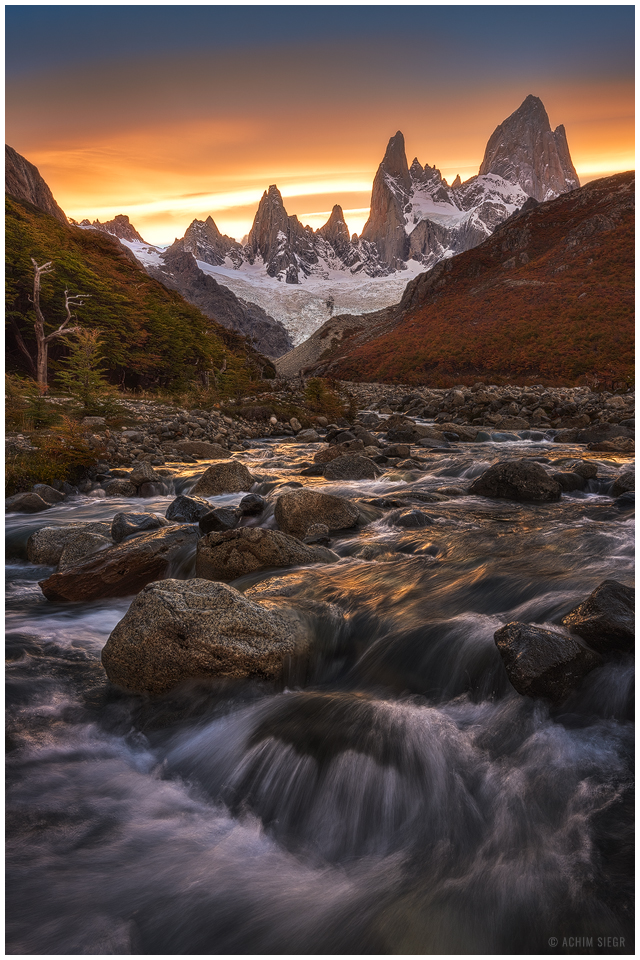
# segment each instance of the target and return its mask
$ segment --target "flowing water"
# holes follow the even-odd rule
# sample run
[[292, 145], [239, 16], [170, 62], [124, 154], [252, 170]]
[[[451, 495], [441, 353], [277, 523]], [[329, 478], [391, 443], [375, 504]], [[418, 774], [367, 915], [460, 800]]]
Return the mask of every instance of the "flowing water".
[[[52, 570], [26, 562], [26, 538], [43, 524], [110, 518], [121, 509], [165, 510], [175, 494], [142, 501], [79, 498], [36, 516], [10, 515], [7, 523], [8, 951], [14, 954], [632, 953], [633, 949], [633, 660], [622, 657], [593, 671], [561, 707], [519, 696], [510, 686], [493, 640], [495, 629], [512, 620], [553, 623], [607, 577], [633, 583], [633, 514], [606, 495], [623, 459], [597, 454], [598, 476], [584, 493], [565, 494], [559, 503], [535, 505], [460, 496], [434, 503], [434, 490], [468, 483], [498, 457], [533, 456], [562, 466], [566, 458], [585, 456], [584, 448], [526, 442], [470, 445], [432, 455], [425, 471], [392, 471], [375, 481], [334, 483], [298, 476], [310, 448], [266, 442], [240, 456], [262, 478], [257, 493], [300, 481], [337, 494], [364, 499], [391, 498], [426, 512], [433, 523], [417, 531], [394, 527], [389, 510], [365, 504], [371, 523], [333, 542], [340, 563], [256, 574], [233, 583], [240, 589], [307, 603], [316, 634], [311, 659], [289, 664], [281, 683], [195, 681], [159, 699], [130, 696], [108, 685], [100, 664], [100, 650], [133, 598], [87, 603], [49, 603], [36, 584]], [[187, 492], [202, 466], [179, 474], [174, 491]], [[211, 498], [213, 504], [238, 503], [239, 495]], [[193, 576], [192, 560], [175, 575]]]

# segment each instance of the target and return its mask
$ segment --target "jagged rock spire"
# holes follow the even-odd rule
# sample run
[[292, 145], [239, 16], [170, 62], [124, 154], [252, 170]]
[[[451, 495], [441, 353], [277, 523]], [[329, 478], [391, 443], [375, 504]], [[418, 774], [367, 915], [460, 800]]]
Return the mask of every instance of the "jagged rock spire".
[[479, 172], [480, 175], [491, 173], [497, 174], [509, 182], [519, 184], [527, 195], [542, 202], [580, 186], [575, 169], [571, 160], [564, 127], [560, 125], [552, 132], [546, 111], [541, 99], [529, 94], [516, 111], [497, 127], [488, 142]]
[[412, 183], [407, 162], [403, 134], [399, 131], [389, 140], [383, 160], [379, 167], [374, 180], [372, 192], [370, 215], [361, 235], [362, 239], [375, 243], [378, 249], [381, 261], [394, 268], [406, 259], [408, 251], [408, 239], [406, 234], [403, 210]]

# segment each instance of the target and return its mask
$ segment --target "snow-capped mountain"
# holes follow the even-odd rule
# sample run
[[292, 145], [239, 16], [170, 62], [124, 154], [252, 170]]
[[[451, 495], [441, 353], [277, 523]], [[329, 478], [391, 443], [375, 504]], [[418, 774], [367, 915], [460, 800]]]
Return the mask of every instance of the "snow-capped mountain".
[[547, 200], [579, 187], [562, 125], [552, 132], [542, 101], [529, 95], [518, 109], [497, 128], [489, 139], [479, 174], [462, 183], [458, 176], [450, 186], [435, 166], [421, 165], [417, 158], [408, 166], [403, 135], [399, 130], [389, 142], [373, 183], [370, 216], [360, 236], [350, 236], [340, 205], [335, 205], [326, 224], [315, 231], [287, 213], [278, 187], [272, 184], [262, 196], [246, 244], [221, 234], [212, 218], [192, 221], [184, 236], [163, 252], [138, 243], [128, 243], [143, 263], [152, 258], [155, 277], [162, 278], [163, 273], [179, 284], [169, 262], [178, 255], [191, 254], [201, 272], [219, 281], [241, 298], [256, 303], [285, 326], [296, 345], [334, 314], [374, 311], [396, 303], [408, 280], [442, 260], [477, 246], [491, 235], [495, 228], [528, 202]]

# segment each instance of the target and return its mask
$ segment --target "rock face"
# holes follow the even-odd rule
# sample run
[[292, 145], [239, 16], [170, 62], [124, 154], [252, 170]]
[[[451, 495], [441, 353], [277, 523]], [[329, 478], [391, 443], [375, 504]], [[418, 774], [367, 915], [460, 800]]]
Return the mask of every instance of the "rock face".
[[399, 131], [389, 141], [385, 154], [374, 179], [371, 200], [370, 215], [362, 231], [362, 239], [375, 243], [382, 261], [393, 269], [397, 269], [408, 257], [409, 249], [409, 240], [405, 230], [404, 206], [408, 203], [411, 181], [405, 151], [404, 135]]
[[[194, 259], [195, 254], [186, 251], [182, 245], [184, 241], [179, 240], [163, 255], [163, 267], [148, 267], [148, 273], [169, 288], [177, 291], [190, 303], [200, 309], [205, 315], [238, 333], [253, 338], [257, 350], [269, 357], [279, 357], [291, 349], [293, 345], [290, 337], [284, 326], [268, 314], [262, 307], [238, 297], [229, 289], [201, 270]], [[218, 263], [219, 257], [215, 252], [211, 254], [212, 260], [208, 260], [208, 255], [200, 250], [200, 258], [206, 262]]]
[[79, 534], [91, 533], [110, 538], [111, 532], [111, 522], [105, 522], [75, 523], [64, 525], [42, 527], [31, 535], [27, 542], [27, 557], [31, 563], [52, 566], [57, 565], [66, 544]]
[[526, 696], [546, 698], [553, 701], [563, 701], [589, 671], [602, 664], [600, 656], [575, 637], [528, 624], [513, 622], [496, 631], [494, 638], [511, 683], [518, 692]]
[[192, 494], [207, 497], [228, 493], [232, 493], [244, 491], [249, 491], [255, 480], [245, 465], [241, 462], [232, 460], [218, 463], [210, 466], [192, 489]]
[[94, 533], [80, 531], [66, 540], [58, 564], [58, 573], [77, 565], [79, 561], [113, 545], [113, 540], [109, 537]]
[[194, 440], [183, 440], [175, 442], [175, 447], [178, 452], [198, 458], [207, 459], [224, 459], [228, 457], [228, 451], [219, 444], [214, 442]]
[[581, 186], [570, 156], [564, 126], [560, 125], [552, 132], [546, 111], [539, 97], [529, 95], [517, 110], [495, 129], [487, 145], [479, 174], [496, 174], [509, 182], [519, 184], [527, 195], [539, 201], [545, 201]]
[[111, 527], [111, 536], [114, 542], [118, 543], [131, 535], [146, 532], [164, 527], [168, 525], [168, 521], [164, 518], [155, 514], [141, 513], [126, 513], [122, 512], [116, 514], [113, 519]]
[[337, 562], [339, 557], [330, 550], [305, 546], [298, 540], [279, 531], [255, 527], [246, 527], [224, 532], [210, 534], [198, 542], [196, 560], [196, 575], [207, 580], [233, 580], [247, 573], [263, 569], [287, 567], [317, 563]]
[[357, 507], [349, 501], [342, 498], [306, 489], [284, 494], [278, 498], [275, 508], [275, 518], [280, 528], [286, 533], [301, 539], [306, 535], [308, 529], [313, 523], [324, 523], [331, 532], [352, 528], [357, 524], [360, 515]]
[[17, 512], [26, 513], [36, 513], [50, 508], [52, 504], [46, 501], [41, 497], [34, 493], [19, 493], [5, 499], [5, 513]]
[[52, 601], [70, 601], [91, 600], [117, 596], [127, 596], [135, 593], [148, 583], [166, 577], [173, 565], [194, 548], [199, 534], [194, 527], [174, 526], [139, 536], [105, 550], [78, 565], [54, 574], [39, 584], [45, 597]]
[[55, 200], [50, 189], [40, 174], [37, 168], [9, 146], [5, 145], [5, 192], [20, 200], [25, 200], [67, 225], [68, 219]]
[[324, 468], [324, 477], [330, 480], [351, 480], [374, 479], [379, 476], [381, 472], [373, 461], [367, 457], [356, 455], [349, 455], [335, 458], [326, 464]]
[[469, 488], [469, 493], [475, 495], [521, 501], [555, 501], [561, 498], [561, 486], [549, 476], [541, 465], [531, 460], [523, 459], [495, 464], [473, 482]]
[[261, 198], [247, 242], [247, 246], [251, 254], [262, 257], [268, 276], [282, 278], [288, 283], [297, 283], [300, 260], [309, 265], [317, 262], [317, 255], [314, 249], [313, 229], [303, 227], [297, 217], [287, 215], [280, 192], [276, 185], [271, 185]]
[[227, 531], [236, 527], [243, 515], [240, 509], [231, 507], [221, 507], [210, 511], [200, 518], [199, 523], [199, 529], [204, 534]]
[[190, 678], [216, 677], [239, 678], [252, 676], [272, 678], [280, 674], [284, 659], [303, 650], [306, 644], [305, 632], [296, 617], [276, 610], [277, 602], [255, 602], [244, 597], [242, 593], [224, 584], [198, 579], [188, 581], [168, 580], [145, 587], [135, 599], [126, 615], [116, 626], [102, 652], [102, 662], [110, 681], [128, 690], [143, 693], [159, 694]]
[[195, 523], [212, 510], [212, 505], [204, 498], [179, 495], [168, 507], [165, 515], [167, 520], [188, 523]]
[[119, 214], [113, 220], [102, 223], [97, 219], [91, 223], [87, 220], [82, 221], [79, 225], [84, 227], [88, 226], [99, 231], [124, 240], [145, 242], [141, 236], [130, 221], [127, 215]]
[[602, 653], [607, 653], [612, 651], [633, 652], [635, 641], [635, 589], [614, 580], [605, 580], [590, 595], [586, 600], [567, 614], [562, 620], [563, 625], [581, 637], [593, 648]]

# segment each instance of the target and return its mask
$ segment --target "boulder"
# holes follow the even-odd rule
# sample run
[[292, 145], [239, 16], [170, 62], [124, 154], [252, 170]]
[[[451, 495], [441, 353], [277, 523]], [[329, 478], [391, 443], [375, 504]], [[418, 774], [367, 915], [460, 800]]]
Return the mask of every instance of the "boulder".
[[357, 525], [360, 515], [357, 506], [346, 499], [306, 489], [300, 489], [282, 495], [277, 499], [275, 509], [275, 518], [281, 530], [288, 534], [302, 539], [311, 525], [315, 523], [324, 523], [331, 532], [352, 528]]
[[162, 478], [154, 471], [150, 463], [146, 461], [139, 461], [134, 463], [131, 470], [129, 479], [137, 487], [149, 482], [162, 482]]
[[137, 493], [136, 485], [129, 480], [115, 478], [105, 482], [103, 487], [107, 496], [120, 497], [135, 497]]
[[34, 493], [20, 493], [5, 499], [5, 512], [9, 513], [13, 512], [30, 513], [40, 512], [49, 508], [53, 505], [46, 501], [40, 496]]
[[135, 599], [124, 618], [115, 626], [102, 652], [102, 662], [110, 681], [128, 690], [141, 693], [160, 694], [188, 679], [209, 677], [240, 678], [255, 676], [271, 679], [280, 675], [285, 658], [304, 651], [308, 643], [305, 627], [295, 614], [280, 610], [278, 601], [253, 601], [226, 584], [200, 579], [181, 581], [169, 579], [145, 587]]
[[314, 443], [319, 442], [321, 438], [317, 431], [312, 428], [306, 428], [308, 429], [303, 429], [297, 434], [296, 438], [297, 442], [306, 443]]
[[575, 490], [583, 490], [586, 486], [587, 482], [585, 478], [576, 472], [570, 471], [564, 472], [553, 472], [552, 477], [558, 484], [563, 492], [569, 492]]
[[224, 459], [228, 458], [229, 452], [218, 443], [199, 440], [182, 440], [173, 444], [173, 447], [180, 453], [193, 457], [204, 459]]
[[143, 513], [130, 513], [120, 512], [114, 516], [111, 527], [111, 537], [115, 543], [119, 543], [127, 537], [138, 533], [145, 532], [167, 526], [169, 522], [165, 518], [155, 514]]
[[587, 444], [587, 449], [597, 452], [602, 452], [625, 453], [630, 454], [635, 452], [635, 443], [633, 439], [627, 438], [615, 438], [611, 440]]
[[511, 684], [522, 696], [541, 697], [554, 701], [563, 701], [588, 672], [601, 664], [601, 657], [577, 637], [543, 628], [535, 625], [516, 622], [512, 622], [498, 630], [493, 637], [503, 661]]
[[167, 520], [175, 521], [185, 523], [197, 523], [207, 513], [211, 511], [212, 507], [211, 503], [203, 498], [180, 495], [168, 507], [165, 515]]
[[396, 514], [392, 514], [388, 517], [395, 526], [411, 529], [420, 529], [433, 524], [433, 519], [422, 511], [417, 509], [413, 509]]
[[98, 534], [104, 537], [111, 537], [111, 525], [110, 521], [84, 523], [78, 522], [65, 525], [42, 527], [31, 535], [27, 542], [27, 556], [30, 562], [39, 565], [55, 566], [59, 563], [64, 547], [69, 540], [81, 533], [87, 533]]
[[324, 477], [329, 480], [350, 480], [375, 479], [381, 472], [373, 461], [367, 457], [356, 455], [348, 455], [333, 459], [325, 465], [323, 473]]
[[520, 501], [546, 502], [559, 500], [561, 496], [560, 484], [549, 476], [540, 464], [528, 459], [502, 461], [495, 464], [473, 482], [469, 488], [469, 494]]
[[184, 525], [172, 525], [163, 529], [140, 535], [103, 551], [78, 565], [54, 574], [39, 584], [45, 597], [52, 601], [83, 601], [135, 594], [148, 583], [167, 577], [172, 567], [194, 549], [199, 535], [195, 527]]
[[408, 444], [390, 444], [384, 447], [381, 452], [384, 456], [393, 458], [406, 459], [410, 457], [411, 453], [411, 446]]
[[195, 495], [210, 496], [245, 491], [249, 491], [255, 480], [245, 465], [238, 461], [230, 460], [215, 464], [209, 467], [190, 492]]
[[611, 491], [611, 496], [616, 497], [627, 492], [635, 492], [635, 464], [625, 468], [618, 476], [614, 482]]
[[334, 444], [327, 447], [316, 452], [314, 456], [314, 463], [321, 464], [327, 463], [335, 459], [351, 454], [362, 453], [364, 450], [364, 444], [362, 440], [352, 440]]
[[204, 534], [208, 534], [212, 532], [219, 532], [231, 530], [237, 526], [242, 516], [242, 512], [238, 508], [230, 507], [223, 507], [221, 508], [216, 508], [205, 514], [199, 521], [199, 529]]
[[33, 493], [39, 496], [48, 503], [52, 505], [61, 502], [66, 499], [65, 494], [46, 484], [35, 484], [32, 489]]
[[310, 545], [328, 545], [330, 541], [329, 529], [326, 524], [316, 523], [310, 526], [307, 531], [307, 534], [304, 538], [303, 543]]
[[563, 625], [586, 641], [590, 647], [602, 653], [607, 653], [612, 651], [633, 652], [635, 639], [635, 589], [614, 580], [605, 580], [591, 593], [587, 599], [568, 613], [562, 620]]
[[113, 540], [109, 537], [86, 531], [79, 531], [66, 540], [58, 564], [58, 572], [77, 566], [78, 561], [101, 550], [113, 546]]
[[244, 516], [256, 516], [260, 514], [266, 509], [267, 505], [266, 499], [256, 494], [248, 494], [239, 502], [239, 509]]
[[220, 533], [211, 533], [198, 542], [196, 558], [196, 573], [198, 577], [213, 580], [233, 580], [245, 574], [263, 569], [289, 567], [317, 563], [337, 562], [339, 557], [331, 551], [320, 547], [305, 546], [297, 539], [279, 531], [256, 527], [244, 527]]
[[577, 474], [587, 480], [595, 478], [597, 475], [597, 465], [591, 461], [576, 461], [571, 464], [571, 468], [572, 472]]

